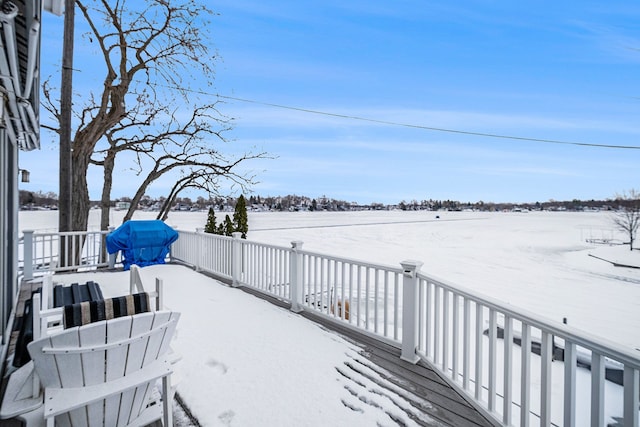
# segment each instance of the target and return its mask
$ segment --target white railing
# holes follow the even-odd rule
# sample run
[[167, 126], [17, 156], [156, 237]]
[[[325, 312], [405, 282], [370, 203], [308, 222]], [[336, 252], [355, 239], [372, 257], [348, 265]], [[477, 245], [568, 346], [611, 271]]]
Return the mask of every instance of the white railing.
[[[292, 311], [312, 311], [331, 320], [362, 331], [400, 348], [402, 359], [414, 363], [422, 359], [428, 362], [480, 409], [502, 425], [582, 426], [605, 427], [605, 412], [620, 419], [624, 427], [639, 427], [640, 358], [637, 352], [525, 311], [422, 273], [420, 261], [406, 261], [396, 268], [302, 250], [302, 242], [292, 242], [292, 248], [281, 247], [243, 240], [237, 232], [233, 238], [198, 232], [180, 232], [180, 237], [171, 247], [171, 257], [205, 271], [231, 280], [234, 286], [247, 286], [291, 304]], [[48, 253], [48, 250], [32, 247], [33, 253]], [[33, 241], [56, 248], [46, 239]], [[49, 258], [38, 258], [37, 265], [45, 264]], [[29, 250], [25, 234], [24, 250]]]
[[[421, 262], [408, 261], [397, 267], [384, 266], [301, 250], [303, 242], [292, 242], [292, 249], [201, 233], [195, 237], [189, 233], [191, 245], [208, 240], [231, 242], [216, 254], [227, 262], [224, 269], [208, 271], [226, 276], [230, 273], [234, 284], [251, 287], [291, 303], [293, 311], [308, 310], [367, 332], [401, 348], [402, 358], [414, 363], [421, 359], [428, 361], [480, 408], [503, 425], [528, 425], [605, 426], [605, 403], [622, 418], [624, 426], [638, 427], [638, 415], [640, 359], [636, 353], [617, 345], [509, 306], [503, 303], [420, 273]], [[178, 252], [173, 245], [172, 256], [207, 270], [197, 248]], [[616, 380], [622, 387], [606, 378], [618, 376]], [[187, 253], [193, 253], [196, 258], [186, 259]]]
[[31, 230], [25, 230], [21, 239], [22, 251], [22, 258], [19, 262], [23, 269], [24, 279], [31, 279], [35, 274], [47, 272], [55, 272], [85, 270], [109, 266], [109, 257], [105, 248], [105, 237], [110, 231], [49, 232], [35, 232]]
[[298, 250], [302, 274], [300, 285], [304, 309], [317, 312], [373, 334], [400, 343], [401, 324], [402, 272], [400, 268], [384, 266], [306, 251]]
[[204, 271], [216, 274], [227, 279], [232, 279], [232, 239], [233, 238], [200, 232], [191, 232], [179, 231], [180, 237], [171, 245], [171, 258], [180, 260], [194, 266], [199, 271]]
[[417, 353], [444, 373], [470, 397], [479, 403], [505, 425], [521, 425], [605, 426], [605, 403], [622, 418], [624, 426], [638, 426], [639, 377], [640, 363], [639, 354], [616, 344], [509, 306], [499, 301], [470, 292], [420, 273], [416, 284], [419, 311], [416, 321], [418, 332]]
[[291, 251], [289, 249], [270, 245], [241, 240], [237, 254], [241, 260], [240, 265], [235, 267], [240, 269], [238, 273], [234, 275], [236, 284], [239, 284], [251, 287], [283, 300], [290, 300], [290, 255]]

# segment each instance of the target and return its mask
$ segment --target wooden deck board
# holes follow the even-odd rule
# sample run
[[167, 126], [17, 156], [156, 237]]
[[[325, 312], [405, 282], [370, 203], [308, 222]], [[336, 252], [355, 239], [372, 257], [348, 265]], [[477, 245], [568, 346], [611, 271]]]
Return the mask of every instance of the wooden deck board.
[[304, 316], [323, 325], [323, 327], [338, 333], [355, 344], [363, 348], [362, 354], [370, 361], [380, 368], [380, 373], [388, 381], [403, 389], [407, 394], [412, 405], [426, 414], [442, 423], [452, 426], [479, 426], [488, 427], [494, 425], [474, 408], [436, 372], [422, 361], [415, 365], [400, 359], [401, 350], [397, 348], [334, 322], [324, 320], [321, 316], [304, 312]]

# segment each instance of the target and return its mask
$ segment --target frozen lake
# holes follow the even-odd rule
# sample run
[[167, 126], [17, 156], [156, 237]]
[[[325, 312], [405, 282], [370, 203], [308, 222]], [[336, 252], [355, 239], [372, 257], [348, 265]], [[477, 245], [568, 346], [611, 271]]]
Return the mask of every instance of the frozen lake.
[[[640, 269], [615, 266], [594, 256], [640, 266], [640, 251], [629, 252], [628, 246], [607, 246], [588, 243], [587, 239], [625, 239], [614, 227], [609, 212], [536, 212], [526, 213], [377, 211], [371, 212], [275, 212], [249, 213], [249, 239], [289, 247], [291, 241], [302, 241], [307, 250], [388, 265], [398, 265], [402, 260], [415, 259], [424, 262], [423, 272], [455, 285], [476, 291], [559, 322], [566, 317], [570, 325], [633, 348], [640, 348]], [[53, 211], [20, 212], [20, 229], [56, 229], [58, 212]], [[172, 212], [166, 223], [180, 230], [192, 231], [206, 224], [207, 212]], [[111, 211], [111, 225], [119, 226], [124, 211]], [[99, 211], [92, 211], [89, 229], [98, 229]], [[133, 219], [153, 219], [156, 213], [140, 212]], [[217, 212], [218, 222], [225, 216]]]

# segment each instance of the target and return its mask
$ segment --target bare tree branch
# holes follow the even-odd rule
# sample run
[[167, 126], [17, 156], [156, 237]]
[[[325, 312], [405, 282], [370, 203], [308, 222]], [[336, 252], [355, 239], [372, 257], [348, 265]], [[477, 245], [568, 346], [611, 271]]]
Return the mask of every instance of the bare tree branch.
[[[192, 85], [205, 83], [211, 86], [215, 56], [208, 33], [209, 19], [216, 15], [206, 6], [190, 0], [120, 0], [115, 2], [107, 0], [75, 0], [88, 29], [83, 38], [97, 50], [101, 65], [76, 63], [77, 68], [88, 68], [94, 75], [103, 73], [101, 82], [89, 92], [75, 94], [74, 106], [79, 106], [74, 112], [77, 124], [73, 142], [73, 178], [72, 221], [74, 230], [85, 230], [89, 211], [87, 172], [90, 165], [103, 167], [104, 181], [102, 192], [103, 228], [108, 227], [108, 213], [116, 160], [124, 151], [134, 154], [135, 162], [128, 167], [143, 179], [131, 203], [134, 209], [146, 191], [159, 177], [171, 174], [179, 176], [167, 199], [168, 207], [183, 189], [195, 188], [205, 191], [218, 191], [221, 180], [227, 180], [237, 185], [248, 186], [254, 182], [254, 176], [246, 176], [236, 171], [241, 162], [267, 156], [263, 153], [247, 153], [226, 158], [217, 147], [228, 142], [224, 134], [231, 129], [232, 121], [221, 114], [218, 108], [220, 101], [201, 103], [192, 93]], [[45, 81], [44, 107], [57, 123], [59, 116], [59, 103], [51, 86]], [[160, 91], [158, 87], [175, 88]]]

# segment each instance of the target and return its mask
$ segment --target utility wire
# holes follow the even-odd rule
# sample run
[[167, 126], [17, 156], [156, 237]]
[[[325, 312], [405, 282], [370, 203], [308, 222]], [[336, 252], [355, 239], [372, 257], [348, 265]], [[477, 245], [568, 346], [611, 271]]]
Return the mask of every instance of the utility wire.
[[484, 137], [536, 142], [569, 145], [604, 148], [623, 149], [633, 149], [640, 150], [640, 146], [587, 143], [556, 140], [534, 138], [509, 135], [505, 135], [467, 131], [453, 129], [432, 127], [420, 125], [382, 120], [342, 114], [321, 111], [283, 105], [252, 100], [222, 95], [214, 95], [220, 98], [255, 104], [308, 113], [348, 119], [388, 125], [420, 129], [432, 131], [478, 136]]
[[[554, 144], [613, 149], [623, 149], [640, 150], [640, 146], [590, 143], [535, 138], [510, 135], [495, 134], [434, 127], [376, 119], [309, 109], [253, 100], [249, 99], [210, 93], [198, 90], [192, 90], [181, 88], [183, 90], [208, 96], [215, 96], [219, 98], [253, 104], [313, 114], [352, 120], [395, 126], [419, 129], [431, 131], [484, 137]], [[163, 86], [170, 89], [171, 87]]]

